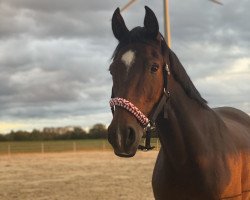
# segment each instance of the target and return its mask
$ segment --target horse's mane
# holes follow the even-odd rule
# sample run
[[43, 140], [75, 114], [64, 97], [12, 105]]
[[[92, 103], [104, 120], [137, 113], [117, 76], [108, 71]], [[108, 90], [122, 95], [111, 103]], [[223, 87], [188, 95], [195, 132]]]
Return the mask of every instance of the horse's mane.
[[[195, 87], [185, 70], [184, 68], [175, 54], [167, 45], [163, 37], [159, 33], [160, 39], [161, 37], [160, 42], [162, 48], [162, 52], [164, 56], [167, 61], [169, 59], [171, 71], [175, 79], [182, 87], [188, 96], [196, 101], [205, 108], [207, 105], [207, 101], [201, 97], [200, 93], [198, 91]], [[134, 43], [142, 43], [151, 45], [155, 46], [157, 41], [156, 40], [152, 40], [148, 35], [144, 27], [137, 27], [133, 29], [120, 41], [112, 55], [112, 59], [115, 59], [117, 55], [121, 49], [129, 44]]]
[[207, 101], [204, 99], [202, 97], [199, 92], [194, 85], [183, 66], [182, 65], [175, 53], [168, 47], [163, 37], [162, 39], [162, 43], [161, 43], [163, 54], [165, 55], [165, 59], [167, 59], [168, 57], [170, 64], [170, 69], [175, 79], [182, 87], [188, 96], [192, 99], [193, 99], [197, 102], [204, 107], [207, 107]]

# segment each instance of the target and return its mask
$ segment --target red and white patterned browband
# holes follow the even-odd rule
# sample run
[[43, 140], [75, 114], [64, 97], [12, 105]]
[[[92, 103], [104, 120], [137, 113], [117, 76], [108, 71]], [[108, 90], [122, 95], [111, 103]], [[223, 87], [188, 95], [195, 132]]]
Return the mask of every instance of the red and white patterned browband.
[[111, 108], [115, 107], [113, 106], [118, 106], [123, 108], [125, 109], [134, 115], [140, 123], [144, 126], [146, 126], [149, 122], [149, 120], [137, 107], [127, 100], [122, 98], [118, 98], [119, 97], [115, 98], [112, 98], [109, 103], [110, 103]]

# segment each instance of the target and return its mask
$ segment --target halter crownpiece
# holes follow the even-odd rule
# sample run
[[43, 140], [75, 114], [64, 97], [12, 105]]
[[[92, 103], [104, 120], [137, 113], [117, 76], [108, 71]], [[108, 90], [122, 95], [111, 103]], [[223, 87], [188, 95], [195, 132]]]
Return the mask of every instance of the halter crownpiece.
[[117, 97], [118, 98], [112, 98], [109, 103], [110, 103], [110, 106], [113, 110], [115, 106], [117, 106], [121, 107], [125, 109], [134, 115], [139, 122], [144, 126], [147, 126], [149, 122], [149, 120], [136, 106], [129, 101], [125, 99]]

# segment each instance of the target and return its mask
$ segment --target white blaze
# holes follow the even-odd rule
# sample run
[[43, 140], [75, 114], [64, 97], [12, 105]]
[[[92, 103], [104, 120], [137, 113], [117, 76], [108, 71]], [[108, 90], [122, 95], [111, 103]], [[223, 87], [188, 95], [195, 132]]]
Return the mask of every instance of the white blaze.
[[135, 58], [135, 52], [134, 52], [131, 50], [128, 51], [122, 55], [121, 60], [126, 66], [127, 67], [127, 71], [128, 71], [134, 62]]

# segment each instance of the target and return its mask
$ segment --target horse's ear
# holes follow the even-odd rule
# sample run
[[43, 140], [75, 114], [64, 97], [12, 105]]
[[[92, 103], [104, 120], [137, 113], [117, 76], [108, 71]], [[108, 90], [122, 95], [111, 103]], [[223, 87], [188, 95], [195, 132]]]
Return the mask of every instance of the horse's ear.
[[144, 27], [145, 27], [147, 32], [151, 37], [155, 39], [157, 37], [159, 30], [158, 20], [157, 19], [154, 13], [149, 7], [145, 6], [146, 13], [144, 21]]
[[112, 28], [114, 36], [120, 41], [121, 41], [123, 37], [127, 34], [128, 34], [129, 30], [128, 30], [122, 17], [120, 13], [120, 9], [118, 8], [117, 8], [114, 13], [112, 17]]

